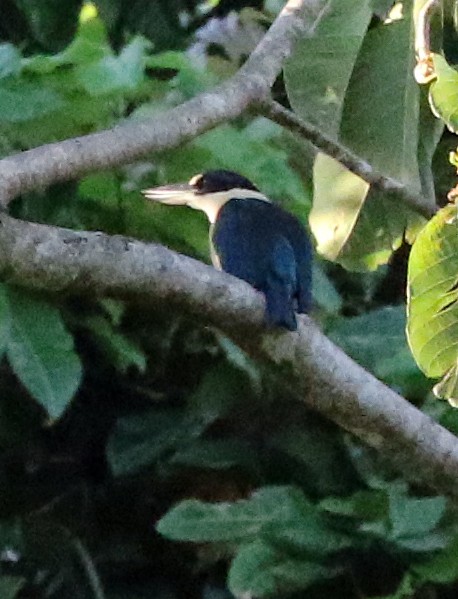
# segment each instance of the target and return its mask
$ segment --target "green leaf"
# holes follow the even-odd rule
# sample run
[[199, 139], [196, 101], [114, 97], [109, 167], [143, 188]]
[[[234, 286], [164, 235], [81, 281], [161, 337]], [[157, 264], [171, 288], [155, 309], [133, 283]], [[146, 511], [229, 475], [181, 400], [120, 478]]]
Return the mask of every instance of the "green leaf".
[[340, 437], [336, 435], [334, 429], [330, 429], [311, 417], [301, 418], [300, 413], [292, 412], [289, 418], [280, 420], [269, 436], [269, 446], [291, 465], [291, 475], [293, 480], [304, 486], [314, 494], [342, 494], [352, 487], [354, 473], [347, 458], [345, 447]]
[[313, 297], [316, 304], [321, 308], [330, 314], [338, 314], [342, 307], [342, 299], [331, 280], [327, 275], [323, 267], [316, 261], [313, 263], [313, 274], [312, 278], [313, 282]]
[[451, 543], [441, 552], [420, 563], [413, 563], [410, 567], [414, 574], [420, 577], [423, 581], [427, 581], [442, 584], [452, 583], [458, 579], [458, 537], [455, 537]]
[[438, 54], [433, 54], [434, 67], [437, 79], [431, 83], [430, 88], [430, 96], [429, 96], [431, 107], [437, 117], [442, 119], [450, 130], [455, 133], [458, 133], [458, 72], [448, 64], [442, 56]]
[[313, 509], [301, 492], [293, 487], [265, 487], [253, 494], [250, 499], [237, 501], [232, 503], [207, 503], [196, 500], [185, 500], [170, 510], [157, 524], [157, 530], [165, 536], [174, 540], [200, 542], [233, 541], [252, 540], [263, 531], [269, 530], [270, 535], [276, 527], [282, 527], [288, 524], [300, 524], [304, 512]]
[[21, 67], [21, 55], [19, 51], [13, 44], [9, 43], [2, 43], [0, 46], [0, 79], [13, 75], [19, 74]]
[[432, 207], [436, 205], [436, 194], [434, 174], [432, 168], [432, 160], [437, 147], [442, 135], [444, 128], [443, 122], [432, 113], [428, 100], [428, 95], [424, 86], [421, 87], [419, 133], [418, 157], [421, 185], [422, 193], [425, 198], [430, 198]]
[[440, 395], [450, 400], [458, 400], [458, 389], [452, 384], [456, 377], [458, 362], [457, 340], [458, 336], [458, 222], [456, 206], [447, 206], [438, 212], [428, 223], [420, 233], [412, 249], [409, 261], [408, 276], [408, 321], [407, 330], [409, 343], [416, 362], [428, 377], [444, 377], [443, 386], [439, 388]]
[[150, 46], [150, 42], [142, 37], [136, 36], [128, 45], [124, 47], [118, 57], [112, 56], [105, 56], [98, 61], [78, 68], [77, 73], [78, 80], [82, 86], [89, 94], [94, 96], [110, 94], [117, 91], [133, 90], [137, 89], [142, 82], [144, 77], [145, 57], [146, 51]]
[[378, 490], [364, 490], [355, 493], [349, 497], [329, 497], [322, 500], [319, 507], [326, 512], [337, 515], [351, 517], [366, 521], [378, 521], [383, 520], [388, 516], [389, 504], [387, 495], [384, 491]]
[[285, 66], [285, 82], [289, 100], [295, 112], [308, 121], [312, 122], [326, 134], [336, 137], [339, 131], [345, 95], [354, 65], [372, 15], [371, 6], [369, 0], [330, 0], [312, 36], [302, 36], [296, 45], [294, 53]]
[[407, 496], [404, 490], [395, 489], [390, 490], [389, 499], [389, 514], [392, 538], [399, 539], [410, 537], [419, 537], [424, 543], [426, 534], [435, 529], [444, 515], [446, 507], [446, 502], [445, 498], [440, 496], [427, 498], [412, 498]]
[[268, 539], [276, 546], [287, 548], [295, 552], [301, 551], [309, 555], [313, 558], [317, 556], [327, 556], [350, 547], [354, 544], [354, 540], [349, 536], [329, 528], [322, 516], [315, 508], [310, 507], [309, 511], [303, 511], [299, 520], [291, 524], [287, 523], [281, 526], [275, 526], [273, 525], [264, 532]]
[[107, 319], [102, 316], [93, 316], [86, 319], [84, 323], [94, 334], [98, 341], [99, 348], [105, 353], [112, 364], [121, 372], [125, 373], [131, 367], [136, 367], [140, 372], [144, 372], [146, 368], [146, 357], [144, 353], [135, 343], [122, 333], [116, 330], [112, 324]]
[[14, 82], [0, 86], [0, 123], [19, 123], [24, 122], [53, 113], [62, 107], [63, 103], [63, 99], [60, 93], [49, 88], [32, 83], [22, 82]]
[[178, 409], [171, 409], [167, 410], [152, 410], [148, 412], [119, 419], [107, 445], [107, 456], [112, 469], [115, 476], [123, 476], [131, 474], [151, 465], [166, 454], [195, 438], [205, 429], [206, 424]]
[[60, 53], [49, 55], [35, 54], [22, 59], [22, 66], [25, 71], [42, 75], [53, 72], [59, 67], [66, 65], [80, 65], [89, 64], [101, 59], [106, 56], [110, 55], [111, 51], [108, 38], [104, 24], [99, 18], [92, 18], [80, 23], [76, 36], [70, 44]]
[[405, 183], [415, 189], [420, 189], [419, 171], [417, 157], [419, 110], [419, 90], [413, 76], [414, 40], [412, 17], [408, 4], [404, 2], [403, 19], [381, 24], [368, 31], [360, 51], [345, 99], [341, 130], [341, 140], [357, 154], [368, 161], [375, 170]]
[[0, 577], [0, 597], [3, 599], [15, 599], [18, 595], [19, 592], [25, 584], [26, 580], [21, 577], [4, 575]]
[[186, 451], [190, 443], [199, 437], [212, 423], [233, 406], [235, 401], [239, 401], [239, 393], [245, 400], [246, 394], [243, 387], [240, 383], [241, 375], [240, 371], [233, 368], [219, 366], [208, 370], [196, 390], [190, 398], [187, 410], [175, 408], [150, 410], [146, 413], [132, 415], [119, 419], [108, 444], [107, 452], [109, 461], [115, 475], [120, 476], [130, 474], [152, 464], [161, 458], [168, 456], [173, 459], [174, 451]]
[[332, 578], [335, 572], [318, 563], [293, 558], [283, 554], [261, 540], [257, 540], [251, 543], [242, 546], [235, 557], [231, 565], [228, 576], [228, 587], [236, 597], [251, 596], [261, 597], [272, 596], [278, 597], [280, 594], [306, 588], [319, 581]]
[[215, 331], [215, 338], [226, 359], [230, 365], [239, 370], [248, 376], [256, 392], [260, 393], [262, 388], [262, 379], [260, 370], [258, 365], [254, 363], [252, 359], [228, 337], [218, 331]]
[[59, 312], [56, 308], [42, 300], [35, 299], [18, 290], [9, 289], [8, 294], [11, 319], [11, 330], [7, 345], [7, 353], [8, 359], [15, 373], [34, 398], [41, 404], [52, 418], [58, 418], [64, 412], [80, 384], [82, 373], [82, 366], [73, 346], [73, 339], [66, 329]]
[[254, 400], [256, 396], [256, 388], [253, 389], [253, 380], [249, 371], [242, 371], [239, 365], [234, 365], [230, 363], [223, 364], [219, 363], [207, 370], [200, 383], [189, 399], [189, 407], [192, 413], [201, 420], [209, 424], [222, 417], [233, 412], [235, 406]]
[[408, 394], [409, 390], [424, 387], [425, 392], [427, 388], [427, 382], [414, 362], [408, 347], [405, 333], [406, 319], [404, 306], [381, 308], [356, 317], [340, 319], [328, 332], [329, 337], [347, 353], [360, 364], [388, 384], [398, 387]]
[[317, 241], [317, 251], [326, 258], [333, 261], [338, 259], [354, 228], [369, 189], [369, 184], [349, 171], [337, 161], [323, 154], [318, 154], [315, 161], [313, 174], [314, 188], [314, 198], [313, 205], [309, 218], [311, 229]]
[[311, 229], [317, 241], [317, 251], [327, 259], [338, 262], [350, 270], [373, 270], [388, 261], [392, 254], [401, 244], [405, 236], [409, 239], [414, 238], [417, 232], [424, 223], [425, 219], [402, 204], [397, 198], [371, 190], [366, 182], [348, 170], [335, 160], [320, 153], [314, 163], [314, 202], [309, 218]]

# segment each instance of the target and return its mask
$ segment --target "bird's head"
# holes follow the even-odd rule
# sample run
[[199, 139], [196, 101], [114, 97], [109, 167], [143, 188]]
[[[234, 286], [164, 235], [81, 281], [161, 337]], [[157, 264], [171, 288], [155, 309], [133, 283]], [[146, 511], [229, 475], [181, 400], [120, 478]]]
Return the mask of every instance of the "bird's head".
[[215, 222], [218, 213], [224, 204], [235, 198], [251, 198], [265, 201], [269, 201], [266, 196], [259, 192], [255, 185], [246, 178], [236, 173], [225, 170], [213, 170], [193, 176], [188, 183], [173, 184], [144, 190], [143, 195], [148, 199], [170, 205], [186, 205], [192, 208], [200, 210], [206, 213], [211, 223]]

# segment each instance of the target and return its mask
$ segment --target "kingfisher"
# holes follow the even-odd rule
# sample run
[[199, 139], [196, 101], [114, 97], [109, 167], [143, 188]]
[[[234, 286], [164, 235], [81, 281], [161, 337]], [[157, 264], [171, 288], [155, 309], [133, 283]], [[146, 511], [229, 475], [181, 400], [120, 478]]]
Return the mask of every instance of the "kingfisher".
[[188, 183], [173, 184], [144, 190], [143, 194], [147, 199], [170, 205], [185, 205], [204, 212], [210, 221], [209, 235], [211, 256], [214, 267], [244, 280], [265, 295], [266, 305], [265, 319], [268, 326], [280, 326], [292, 331], [297, 329], [296, 313], [308, 313], [311, 307], [312, 249], [308, 235], [299, 220], [266, 197], [253, 183], [243, 176], [227, 170], [212, 170], [193, 176]]

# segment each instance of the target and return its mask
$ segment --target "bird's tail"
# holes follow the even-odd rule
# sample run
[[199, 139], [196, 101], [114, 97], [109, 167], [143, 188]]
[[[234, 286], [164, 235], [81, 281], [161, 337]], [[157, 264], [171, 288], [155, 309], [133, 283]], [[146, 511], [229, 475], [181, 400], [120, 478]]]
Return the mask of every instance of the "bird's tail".
[[297, 330], [297, 324], [294, 309], [294, 302], [292, 294], [292, 290], [289, 285], [285, 285], [284, 281], [272, 279], [265, 292], [266, 302], [266, 316], [267, 324], [273, 326], [280, 326], [292, 331]]

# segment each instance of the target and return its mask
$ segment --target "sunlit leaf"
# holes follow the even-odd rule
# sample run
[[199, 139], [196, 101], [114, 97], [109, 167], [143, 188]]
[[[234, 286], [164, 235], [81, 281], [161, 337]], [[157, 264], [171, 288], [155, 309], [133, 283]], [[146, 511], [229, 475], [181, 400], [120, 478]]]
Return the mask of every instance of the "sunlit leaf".
[[346, 169], [337, 161], [323, 154], [318, 154], [314, 166], [314, 200], [312, 209], [309, 216], [309, 220], [312, 231], [317, 241], [317, 251], [329, 260], [336, 260], [340, 254], [353, 229], [369, 189], [369, 184]]
[[372, 11], [369, 0], [330, 0], [312, 35], [302, 37], [296, 45], [292, 57], [285, 63], [285, 80], [288, 97], [293, 108], [299, 115], [320, 127], [321, 130], [336, 137], [339, 130], [345, 94], [355, 62], [372, 15]]
[[444, 57], [438, 54], [433, 55], [435, 72], [438, 78], [430, 84], [430, 102], [433, 110], [437, 117], [441, 118], [452, 132], [458, 133], [458, 72], [447, 63]]
[[435, 215], [420, 233], [410, 255], [408, 277], [408, 324], [407, 329], [409, 342], [412, 352], [420, 368], [430, 377], [445, 377], [442, 387], [437, 390], [444, 398], [457, 401], [456, 385], [447, 385], [446, 382], [456, 381], [456, 370], [458, 366], [458, 351], [457, 347], [458, 329], [458, 224], [457, 206], [447, 206]]
[[314, 202], [309, 218], [311, 229], [317, 241], [317, 251], [328, 259], [338, 262], [350, 270], [373, 270], [388, 261], [391, 255], [401, 244], [404, 238], [413, 239], [418, 231], [424, 223], [424, 218], [411, 210], [394, 197], [375, 191], [369, 190], [369, 185], [360, 178], [349, 171], [335, 160], [320, 153], [316, 159], [314, 167]]
[[419, 90], [413, 76], [414, 40], [411, 10], [404, 4], [403, 18], [388, 24], [379, 24], [368, 31], [360, 51], [345, 98], [341, 129], [341, 140], [355, 152], [370, 163], [377, 171], [395, 178], [419, 190], [420, 186], [417, 154], [418, 142]]

